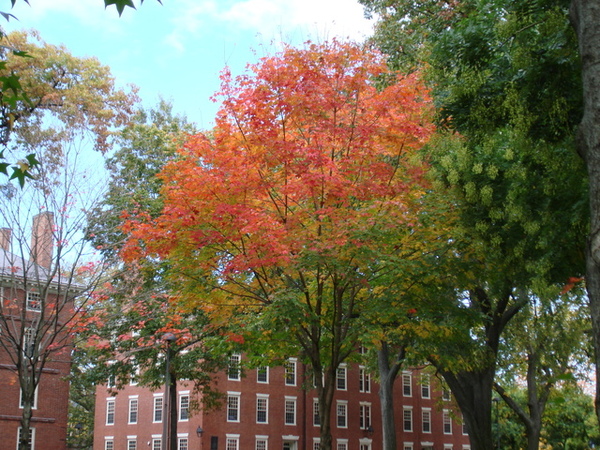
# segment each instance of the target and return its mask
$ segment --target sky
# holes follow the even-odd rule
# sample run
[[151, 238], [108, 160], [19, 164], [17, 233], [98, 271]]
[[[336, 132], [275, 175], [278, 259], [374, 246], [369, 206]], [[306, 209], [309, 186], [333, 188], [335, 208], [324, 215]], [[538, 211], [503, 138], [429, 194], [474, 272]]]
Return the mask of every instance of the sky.
[[1, 25], [6, 32], [18, 29], [37, 29], [43, 40], [54, 45], [64, 45], [72, 54], [82, 57], [97, 57], [102, 64], [109, 66], [118, 86], [137, 85], [144, 106], [151, 107], [156, 104], [160, 96], [173, 102], [175, 112], [185, 115], [204, 130], [212, 126], [218, 105], [208, 99], [220, 88], [219, 74], [227, 65], [235, 75], [242, 73], [246, 65], [255, 61], [260, 57], [276, 52], [282, 42], [298, 46], [308, 40], [319, 42], [336, 37], [342, 39], [362, 40], [372, 32], [372, 22], [364, 18], [362, 6], [355, 0], [162, 0], [162, 5], [155, 0], [145, 0], [141, 6], [138, 0], [134, 0], [138, 10], [127, 8], [120, 18], [113, 6], [105, 9], [103, 0], [29, 0], [29, 4], [21, 0], [11, 10], [9, 0], [3, 0], [3, 9], [17, 17]]

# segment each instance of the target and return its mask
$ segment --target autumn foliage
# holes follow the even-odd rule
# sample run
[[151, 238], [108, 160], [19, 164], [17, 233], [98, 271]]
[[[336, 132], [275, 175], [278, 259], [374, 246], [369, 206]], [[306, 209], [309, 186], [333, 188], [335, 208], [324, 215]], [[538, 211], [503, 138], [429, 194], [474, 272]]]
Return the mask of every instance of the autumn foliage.
[[215, 286], [225, 287], [224, 281], [231, 282], [254, 300], [270, 303], [277, 289], [266, 276], [264, 269], [297, 267], [308, 256], [341, 258], [354, 265], [363, 246], [373, 247], [371, 232], [376, 228], [409, 226], [415, 215], [411, 213], [422, 192], [424, 167], [414, 156], [433, 130], [427, 119], [430, 106], [427, 92], [415, 74], [397, 80], [384, 89], [377, 89], [377, 82], [390, 76], [380, 55], [357, 45], [334, 42], [322, 45], [311, 44], [305, 49], [286, 48], [281, 54], [263, 59], [251, 68], [252, 73], [233, 79], [227, 71], [222, 76], [222, 88], [216, 97], [223, 102], [212, 137], [198, 134], [191, 139], [182, 151], [184, 159], [167, 165], [161, 176], [166, 180], [164, 213], [155, 221], [147, 223], [141, 218], [130, 220], [126, 228], [132, 237], [124, 254], [130, 258], [140, 257], [143, 252], [168, 258], [184, 272], [204, 272]]
[[418, 153], [434, 129], [429, 121], [431, 102], [416, 73], [402, 78], [388, 72], [381, 55], [368, 48], [336, 41], [320, 45], [308, 44], [304, 49], [286, 48], [279, 54], [263, 59], [246, 74], [235, 79], [226, 71], [222, 76], [222, 87], [215, 99], [223, 101], [212, 135], [194, 135], [181, 152], [182, 159], [168, 164], [162, 172], [164, 209], [159, 218], [131, 217], [124, 227], [130, 238], [124, 250], [125, 259], [160, 258], [168, 261], [170, 275], [182, 304], [201, 306], [216, 320], [225, 321], [242, 311], [243, 330], [259, 330], [254, 347], [276, 340], [281, 344], [264, 350], [280, 357], [296, 355], [302, 350], [316, 379], [321, 416], [321, 449], [331, 449], [330, 413], [336, 369], [353, 352], [360, 330], [359, 314], [375, 303], [379, 290], [376, 283], [388, 257], [403, 247], [411, 230], [418, 227], [418, 213], [426, 186], [424, 175], [426, 168]]

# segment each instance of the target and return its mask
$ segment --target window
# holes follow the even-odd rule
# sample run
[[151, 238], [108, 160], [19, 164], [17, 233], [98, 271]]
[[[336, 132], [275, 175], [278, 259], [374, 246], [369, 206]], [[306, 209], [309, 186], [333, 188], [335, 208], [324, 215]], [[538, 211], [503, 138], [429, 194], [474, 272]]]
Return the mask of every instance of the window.
[[286, 385], [295, 386], [296, 384], [296, 366], [297, 362], [296, 359], [292, 358], [285, 363], [285, 383]]
[[413, 448], [414, 448], [412, 443], [404, 443], [403, 446], [403, 450], [413, 450]]
[[313, 438], [313, 444], [312, 449], [315, 450], [320, 450], [320, 438]]
[[362, 430], [368, 430], [371, 426], [371, 403], [361, 403], [359, 406], [360, 410], [359, 415], [359, 428]]
[[430, 375], [428, 374], [423, 374], [421, 377], [421, 397], [424, 399], [429, 399], [430, 397]]
[[359, 445], [359, 450], [371, 450], [372, 448], [371, 444], [371, 440], [365, 439], [361, 439]]
[[179, 396], [179, 421], [188, 421], [189, 417], [189, 395], [187, 394], [183, 394]]
[[296, 425], [296, 397], [285, 397], [285, 419], [284, 423], [287, 425]]
[[26, 306], [26, 310], [29, 311], [40, 312], [42, 308], [42, 304], [41, 297], [39, 293], [29, 291], [27, 293]]
[[464, 419], [464, 417], [462, 417], [462, 434], [464, 435], [468, 435], [468, 428], [466, 423]]
[[452, 434], [452, 422], [449, 411], [447, 410], [443, 410], [443, 430], [444, 434]]
[[268, 437], [266, 436], [258, 436], [256, 437], [255, 446], [255, 450], [268, 450]]
[[26, 357], [30, 358], [34, 356], [36, 346], [35, 342], [36, 338], [36, 329], [32, 327], [25, 327], [23, 334], [23, 352]]
[[115, 421], [115, 402], [114, 398], [109, 398], [108, 400], [107, 398], [106, 419], [106, 425], [114, 425]]
[[337, 427], [340, 428], [347, 428], [347, 402], [338, 401], [336, 407], [337, 423]]
[[359, 391], [362, 392], [369, 393], [370, 391], [371, 385], [370, 374], [368, 373], [364, 367], [360, 367], [359, 370]]
[[269, 369], [267, 366], [262, 366], [257, 369], [257, 382], [260, 383], [268, 383]]
[[338, 439], [336, 445], [336, 450], [348, 450], [348, 441], [345, 439]]
[[318, 398], [314, 398], [313, 401], [313, 425], [316, 426], [320, 426], [320, 415], [319, 402]]
[[137, 422], [138, 410], [138, 401], [137, 397], [135, 398], [130, 398], [129, 401], [129, 406], [128, 423], [131, 424], [136, 424]]
[[428, 408], [422, 410], [422, 429], [423, 433], [431, 433], [431, 410]]
[[408, 408], [404, 408], [403, 411], [403, 430], [407, 432], [412, 432], [413, 430], [413, 424], [412, 426], [413, 418], [413, 414], [412, 409]]
[[444, 444], [444, 445], [443, 449], [446, 450], [453, 450], [453, 445], [451, 444]]
[[127, 450], [137, 450], [137, 440], [128, 438], [127, 443]]
[[105, 444], [104, 449], [107, 450], [114, 450], [114, 440], [111, 438], [107, 439], [105, 439]]
[[153, 438], [152, 441], [152, 450], [162, 450], [162, 439], [160, 438]]
[[402, 382], [403, 396], [407, 397], [411, 397], [412, 395], [412, 377], [410, 373], [405, 371], [402, 375]]
[[268, 423], [268, 396], [266, 395], [257, 394], [256, 405], [256, 423]]
[[450, 389], [446, 386], [443, 386], [442, 389], [442, 399], [445, 401], [450, 401], [451, 399], [451, 393]]
[[228, 450], [239, 450], [239, 435], [226, 435], [226, 444], [225, 449]]
[[228, 372], [228, 380], [241, 380], [241, 372], [240, 367], [241, 359], [241, 355], [237, 353], [231, 355], [229, 359]]
[[336, 380], [336, 386], [337, 390], [345, 390], [347, 389], [346, 384], [347, 386], [347, 370], [346, 366], [342, 366], [337, 369]]
[[188, 450], [188, 438], [186, 437], [179, 437], [178, 440], [178, 450]]
[[[33, 401], [31, 406], [33, 410], [37, 409], [38, 395], [38, 391], [39, 385], [35, 388], [34, 392]], [[19, 408], [21, 409], [25, 407], [23, 395], [23, 391], [21, 388], [20, 393]]]
[[154, 423], [158, 423], [162, 422], [163, 408], [163, 397], [161, 396], [155, 396], [154, 398], [153, 409], [153, 421]]
[[[34, 427], [30, 427], [30, 433], [28, 441], [28, 449], [33, 450], [35, 447], [35, 429]], [[22, 436], [22, 428], [20, 427], [18, 428], [17, 441], [17, 450], [19, 450], [19, 444], [21, 440]]]
[[239, 393], [229, 393], [227, 399], [227, 422], [239, 422], [240, 395]]

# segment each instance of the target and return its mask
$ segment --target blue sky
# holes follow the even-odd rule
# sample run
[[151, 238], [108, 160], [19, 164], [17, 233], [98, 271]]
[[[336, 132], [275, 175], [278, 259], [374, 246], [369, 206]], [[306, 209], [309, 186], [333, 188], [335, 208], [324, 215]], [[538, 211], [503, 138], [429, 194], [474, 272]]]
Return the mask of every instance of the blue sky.
[[371, 32], [372, 23], [364, 18], [362, 8], [356, 0], [163, 0], [162, 7], [156, 0], [147, 0], [136, 10], [129, 9], [119, 18], [114, 7], [104, 8], [104, 0], [29, 0], [29, 6], [22, 0], [17, 0], [17, 5], [10, 12], [19, 18], [3, 24], [5, 31], [34, 28], [39, 31], [43, 40], [54, 45], [62, 44], [72, 53], [78, 56], [95, 56], [104, 64], [109, 66], [119, 85], [134, 84], [140, 88], [139, 94], [146, 106], [154, 106], [160, 95], [173, 102], [176, 112], [184, 114], [203, 128], [211, 127], [217, 106], [208, 99], [219, 87], [219, 72], [228, 65], [235, 74], [241, 73], [247, 63], [255, 61], [259, 57], [275, 52], [281, 42], [298, 45], [307, 40], [320, 41], [335, 37], [361, 40]]

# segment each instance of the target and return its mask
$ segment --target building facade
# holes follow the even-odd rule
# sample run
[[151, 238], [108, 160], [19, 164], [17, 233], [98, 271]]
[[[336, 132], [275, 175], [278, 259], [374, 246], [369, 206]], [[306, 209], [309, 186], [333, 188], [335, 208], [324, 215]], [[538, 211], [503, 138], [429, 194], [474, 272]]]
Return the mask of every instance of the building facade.
[[[227, 373], [219, 374], [216, 384], [224, 396], [222, 406], [217, 410], [193, 412], [189, 410], [191, 387], [182, 382], [178, 386], [178, 402], [177, 407], [178, 427], [177, 434], [178, 450], [318, 450], [320, 446], [319, 431], [319, 406], [315, 390], [302, 388], [308, 384], [305, 366], [295, 359], [290, 359], [284, 367], [267, 367], [247, 371], [243, 376], [234, 364]], [[441, 390], [436, 378], [423, 370], [414, 369], [402, 373], [395, 385], [396, 425], [399, 448], [406, 450], [469, 450], [469, 440], [463, 427], [457, 419], [456, 408], [448, 394]], [[105, 386], [98, 386], [96, 401], [94, 450], [138, 450], [142, 449], [161, 450], [163, 393], [136, 386], [128, 386], [116, 395], [111, 394]], [[364, 366], [352, 364], [341, 366], [338, 371], [331, 419], [334, 450], [382, 450], [381, 416], [377, 386]]]
[[[11, 229], [0, 229], [0, 293], [2, 304], [0, 320], [0, 448], [5, 449], [18, 449], [18, 440], [22, 433], [21, 422], [24, 406], [19, 373], [39, 377], [39, 381], [35, 389], [30, 424], [31, 431], [29, 445], [30, 449], [61, 450], [66, 449], [69, 384], [68, 378], [71, 362], [69, 336], [61, 327], [72, 309], [68, 304], [73, 301], [70, 295], [65, 296], [50, 275], [53, 247], [53, 213], [45, 212], [34, 217], [31, 243], [28, 256], [11, 253]], [[25, 367], [19, 371], [18, 366]]]

